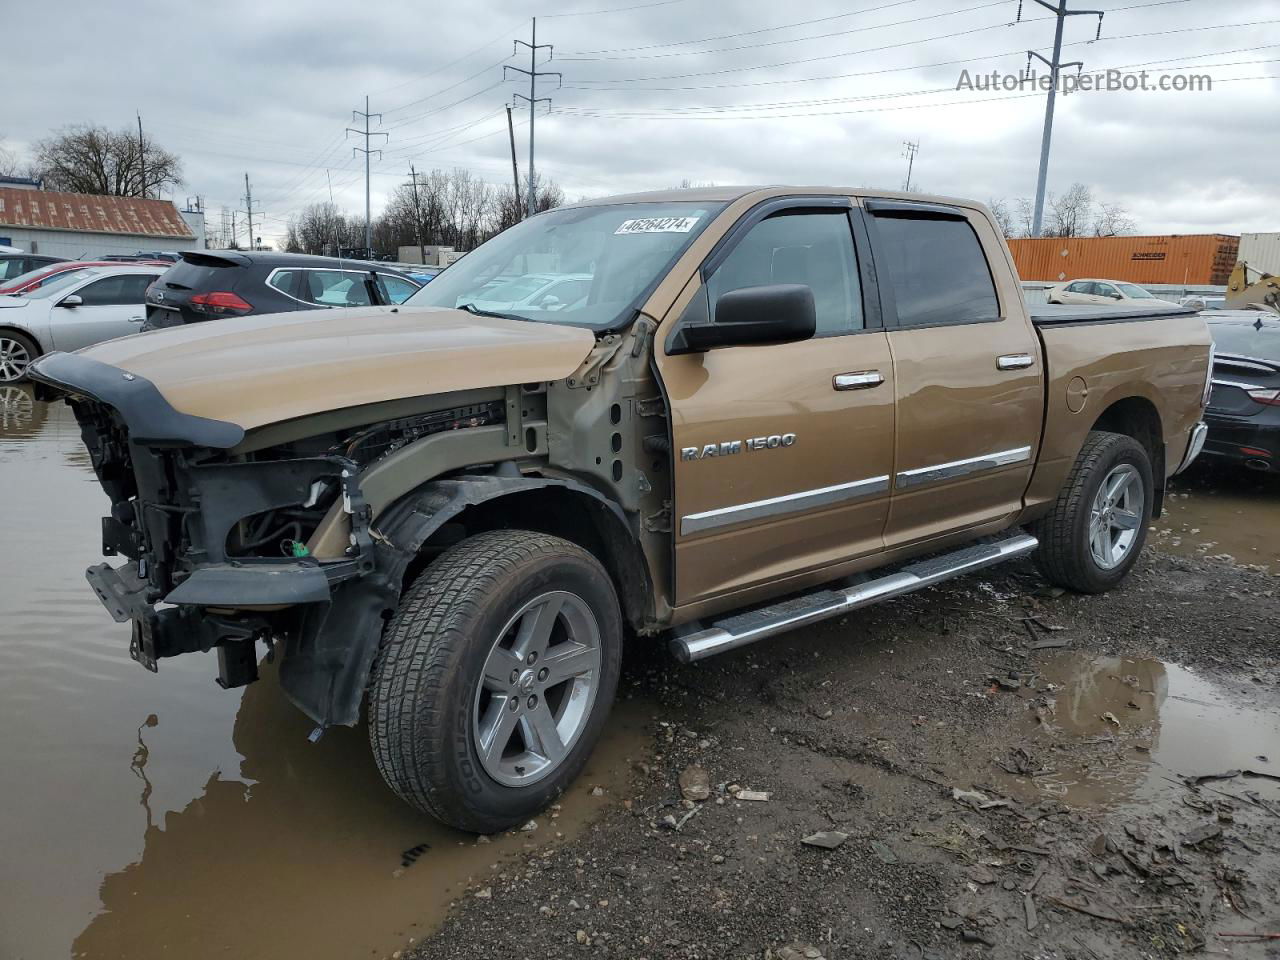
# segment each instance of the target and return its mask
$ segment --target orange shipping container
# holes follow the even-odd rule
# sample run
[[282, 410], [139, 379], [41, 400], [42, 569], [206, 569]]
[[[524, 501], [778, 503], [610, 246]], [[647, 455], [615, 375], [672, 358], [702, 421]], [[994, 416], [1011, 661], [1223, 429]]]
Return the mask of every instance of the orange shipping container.
[[1084, 277], [1153, 284], [1190, 285], [1225, 285], [1236, 261], [1240, 237], [1214, 234], [1204, 235], [1130, 236], [1065, 238], [1021, 238], [1008, 240], [1020, 276], [1023, 280], [1056, 282]]

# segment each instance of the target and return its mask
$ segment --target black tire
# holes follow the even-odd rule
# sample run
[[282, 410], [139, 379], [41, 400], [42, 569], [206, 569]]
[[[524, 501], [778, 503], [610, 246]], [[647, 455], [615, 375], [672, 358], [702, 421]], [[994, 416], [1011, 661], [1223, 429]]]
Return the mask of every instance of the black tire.
[[[1051, 582], [1078, 592], [1094, 594], [1112, 589], [1122, 581], [1134, 564], [1144, 545], [1153, 501], [1153, 483], [1150, 459], [1144, 447], [1130, 436], [1094, 430], [1088, 436], [1050, 513], [1033, 524], [1031, 529], [1040, 542], [1034, 558], [1042, 574]], [[1129, 464], [1137, 470], [1142, 489], [1142, 510], [1133, 540], [1124, 557], [1116, 566], [1106, 569], [1096, 561], [1090, 548], [1090, 529], [1092, 508], [1102, 482], [1121, 464]]]
[[[369, 696], [370, 740], [380, 773], [395, 792], [408, 803], [450, 825], [473, 832], [490, 833], [524, 822], [547, 806], [577, 777], [600, 735], [615, 694], [620, 669], [623, 628], [616, 593], [607, 572], [591, 554], [564, 539], [528, 531], [494, 531], [463, 540], [436, 559], [405, 592], [398, 611], [389, 624], [374, 668]], [[511, 619], [529, 603], [548, 591], [563, 591], [581, 599], [594, 617], [599, 634], [600, 664], [595, 696], [575, 741], [557, 766], [534, 784], [506, 786], [487, 773], [478, 751], [474, 717], [485, 661]]]
[[[26, 380], [25, 368], [28, 363], [38, 358], [41, 354], [40, 348], [30, 337], [18, 331], [10, 329], [2, 329], [0, 333], [0, 343], [7, 341], [13, 344], [25, 355], [20, 372], [16, 372], [14, 364], [9, 362], [7, 357], [0, 357], [0, 383], [17, 383]], [[18, 360], [14, 357], [14, 363]]]

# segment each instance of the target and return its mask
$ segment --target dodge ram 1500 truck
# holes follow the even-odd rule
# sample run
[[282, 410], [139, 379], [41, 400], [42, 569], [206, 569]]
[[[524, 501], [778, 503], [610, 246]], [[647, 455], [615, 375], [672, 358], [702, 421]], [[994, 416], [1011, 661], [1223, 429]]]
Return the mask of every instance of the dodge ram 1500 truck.
[[163, 657], [216, 649], [220, 684], [231, 688], [256, 680], [260, 650], [278, 656], [282, 691], [319, 725], [356, 724], [364, 708], [380, 772], [404, 800], [456, 826], [487, 833], [526, 819], [558, 795], [584, 765], [615, 695], [623, 637], [667, 636], [675, 657], [689, 662], [1028, 553], [1050, 581], [1081, 592], [1105, 591], [1120, 582], [1135, 561], [1169, 479], [1201, 450], [1211, 338], [1192, 310], [1048, 307], [1028, 312], [1008, 249], [985, 207], [966, 201], [829, 188], [711, 188], [591, 200], [538, 215], [498, 235], [441, 274], [403, 305], [250, 317], [133, 336], [33, 363], [32, 378], [72, 405], [112, 511], [103, 521], [103, 550], [128, 562], [89, 568], [88, 579], [114, 619], [132, 624], [131, 656], [152, 671]]

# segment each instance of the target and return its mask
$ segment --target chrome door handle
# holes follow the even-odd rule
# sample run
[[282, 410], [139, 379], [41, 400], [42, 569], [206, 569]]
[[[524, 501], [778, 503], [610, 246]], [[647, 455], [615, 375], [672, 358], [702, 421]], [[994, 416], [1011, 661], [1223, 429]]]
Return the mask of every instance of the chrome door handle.
[[1002, 371], [1023, 369], [1032, 366], [1035, 361], [1033, 355], [1023, 354], [1000, 355], [996, 360], [997, 369]]
[[833, 377], [833, 388], [838, 391], [856, 390], [873, 388], [884, 383], [885, 377], [877, 370], [870, 370], [838, 374]]
[[141, 323], [145, 321], [145, 317], [140, 316], [136, 317], [131, 317], [127, 320], [132, 323]]

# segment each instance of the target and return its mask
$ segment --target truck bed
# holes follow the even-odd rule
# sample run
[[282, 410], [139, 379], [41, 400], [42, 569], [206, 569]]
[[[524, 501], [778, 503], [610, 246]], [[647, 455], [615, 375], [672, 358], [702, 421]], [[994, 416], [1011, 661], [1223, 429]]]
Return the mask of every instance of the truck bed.
[[1193, 315], [1196, 311], [1189, 308], [1173, 305], [1161, 307], [1121, 307], [1102, 305], [1027, 304], [1027, 309], [1033, 323], [1038, 326], [1151, 320], [1175, 316]]

